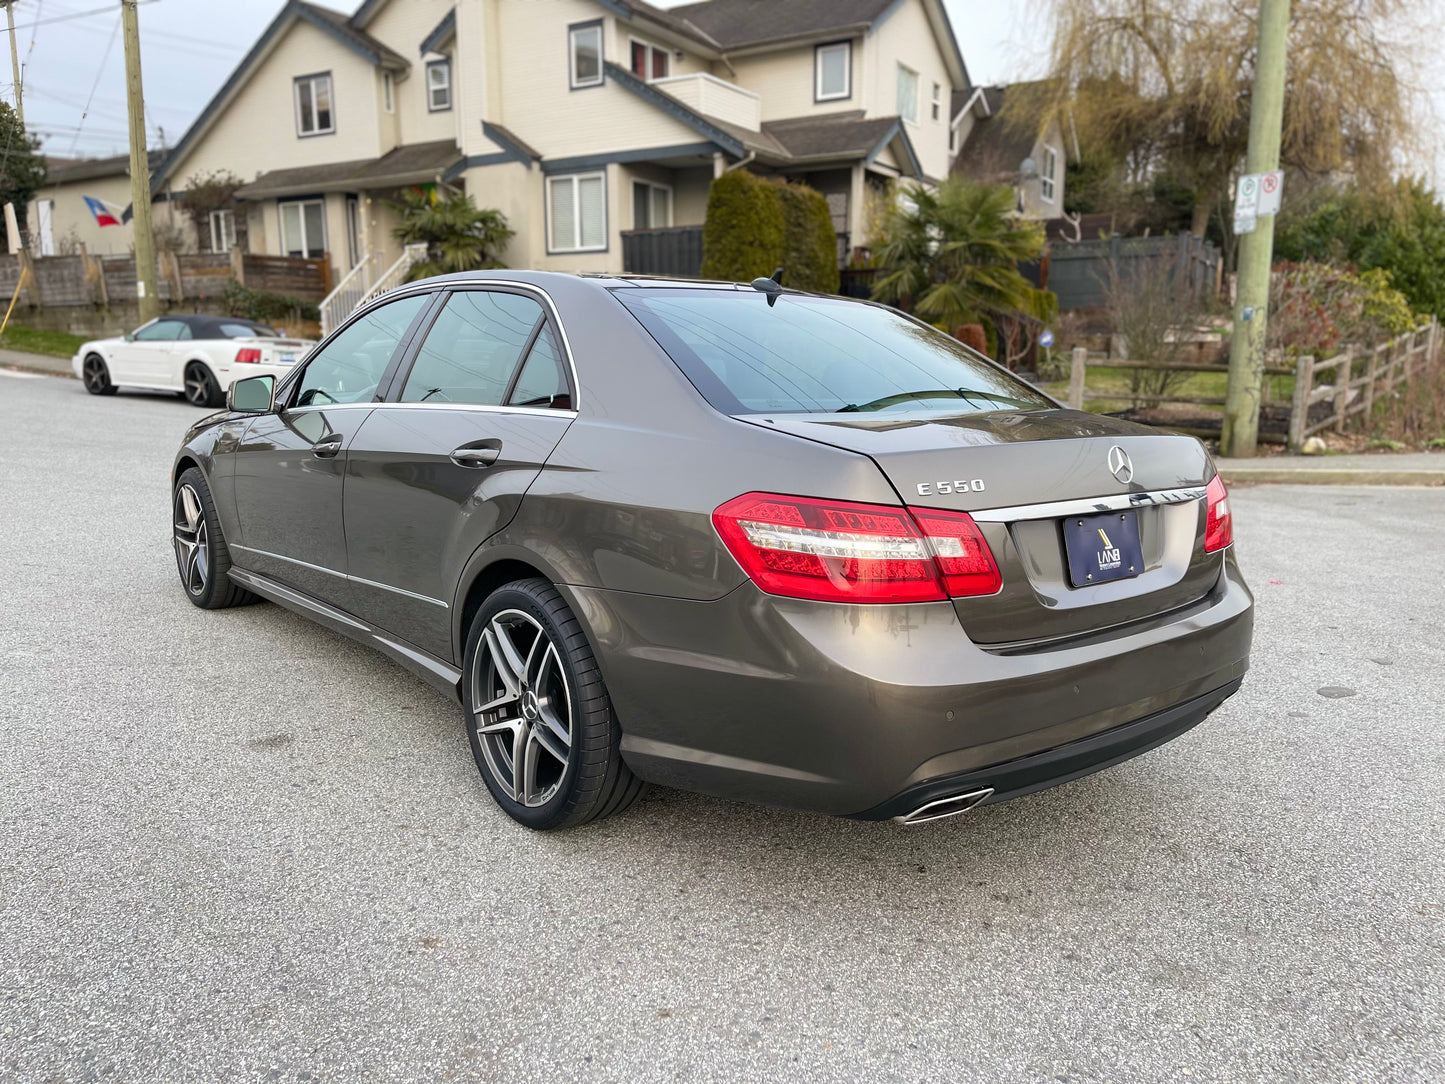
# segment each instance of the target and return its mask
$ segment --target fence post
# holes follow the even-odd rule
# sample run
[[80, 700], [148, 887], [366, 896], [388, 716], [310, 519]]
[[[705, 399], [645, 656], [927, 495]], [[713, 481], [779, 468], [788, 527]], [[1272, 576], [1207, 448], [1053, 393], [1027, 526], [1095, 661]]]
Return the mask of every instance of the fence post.
[[17, 289], [17, 298], [32, 307], [43, 308], [43, 297], [36, 275], [34, 261], [28, 251], [22, 247], [16, 254], [21, 274], [21, 284]]
[[1436, 359], [1436, 350], [1438, 346], [1438, 340], [1439, 322], [1437, 317], [1432, 314], [1427, 335], [1426, 364], [1427, 368], [1433, 367]]
[[[1366, 425], [1372, 414], [1375, 395], [1375, 383], [1379, 365], [1380, 347], [1370, 348], [1367, 364], [1367, 382], [1364, 389], [1364, 409], [1363, 416], [1366, 420]], [[1385, 371], [1388, 375], [1391, 368], [1387, 360]]]
[[1347, 347], [1337, 358], [1334, 399], [1335, 413], [1333, 428], [1335, 432], [1342, 432], [1344, 427], [1348, 402], [1349, 385], [1352, 377], [1353, 347]]
[[1079, 410], [1083, 409], [1087, 360], [1087, 351], [1085, 347], [1077, 346], [1071, 350], [1071, 361], [1068, 405], [1073, 409]]
[[1308, 411], [1312, 389], [1314, 366], [1314, 358], [1310, 356], [1303, 356], [1297, 359], [1295, 379], [1289, 423], [1288, 445], [1290, 450], [1298, 452], [1303, 446], [1308, 419]]
[[240, 285], [245, 285], [245, 267], [244, 254], [239, 245], [233, 245], [230, 252], [232, 274]]

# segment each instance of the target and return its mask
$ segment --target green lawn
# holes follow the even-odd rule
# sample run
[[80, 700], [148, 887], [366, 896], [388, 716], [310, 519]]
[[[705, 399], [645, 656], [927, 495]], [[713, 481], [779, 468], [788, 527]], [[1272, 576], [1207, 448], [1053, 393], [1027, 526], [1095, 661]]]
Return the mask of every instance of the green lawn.
[[89, 341], [86, 337], [63, 332], [33, 329], [11, 323], [0, 337], [0, 348], [64, 358], [73, 357], [82, 343]]

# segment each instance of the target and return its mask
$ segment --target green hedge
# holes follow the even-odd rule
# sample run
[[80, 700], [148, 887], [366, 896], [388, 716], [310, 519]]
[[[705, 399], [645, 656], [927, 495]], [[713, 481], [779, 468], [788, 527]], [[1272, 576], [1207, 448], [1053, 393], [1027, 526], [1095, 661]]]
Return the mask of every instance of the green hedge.
[[839, 287], [835, 234], [825, 196], [807, 186], [762, 179], [744, 170], [735, 170], [716, 179], [712, 183], [703, 233], [702, 277], [743, 282], [772, 274], [780, 265], [784, 270], [784, 284], [793, 288], [835, 294]]
[[308, 320], [319, 320], [319, 308], [317, 304], [279, 293], [252, 289], [246, 287], [233, 277], [228, 281], [223, 294], [223, 299], [229, 314], [261, 322], [297, 317]]

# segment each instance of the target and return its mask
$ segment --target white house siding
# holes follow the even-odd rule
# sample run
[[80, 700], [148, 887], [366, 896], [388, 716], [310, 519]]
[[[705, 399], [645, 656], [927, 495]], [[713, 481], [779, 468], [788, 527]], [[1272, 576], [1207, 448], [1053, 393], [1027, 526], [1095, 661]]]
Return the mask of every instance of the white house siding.
[[808, 115], [844, 112], [867, 108], [871, 116], [894, 112], [891, 107], [880, 111], [867, 102], [864, 97], [863, 60], [864, 49], [861, 40], [854, 40], [852, 51], [852, 77], [850, 98], [815, 102], [814, 45], [731, 58], [736, 75], [718, 74], [761, 96], [761, 117], [765, 121]]
[[37, 192], [36, 197], [27, 207], [27, 224], [33, 236], [38, 224], [37, 201], [47, 199], [54, 201], [52, 232], [58, 252], [73, 238], [86, 245], [86, 251], [94, 255], [129, 254], [133, 245], [133, 226], [128, 222], [119, 226], [99, 227], [81, 197], [88, 195], [103, 200], [118, 220], [131, 201], [130, 179], [127, 173], [113, 176], [57, 185], [50, 183]]
[[[946, 64], [921, 0], [903, 0], [890, 10], [868, 38], [866, 73], [866, 101], [870, 116], [897, 115], [897, 67], [900, 62], [918, 72], [918, 121], [904, 124], [925, 175], [935, 179], [946, 177], [951, 164], [948, 149], [949, 110], [952, 85]], [[940, 86], [940, 117], [936, 122], [931, 116], [931, 90], [934, 83]]]
[[427, 102], [426, 61], [442, 59], [443, 53], [420, 54], [419, 47], [421, 42], [454, 6], [454, 0], [393, 0], [381, 9], [365, 28], [367, 32], [412, 63], [410, 74], [396, 77], [396, 110], [401, 133], [408, 144], [429, 142], [458, 137], [457, 83], [460, 51], [454, 42], [444, 46], [445, 54], [452, 56], [452, 109], [430, 113]]

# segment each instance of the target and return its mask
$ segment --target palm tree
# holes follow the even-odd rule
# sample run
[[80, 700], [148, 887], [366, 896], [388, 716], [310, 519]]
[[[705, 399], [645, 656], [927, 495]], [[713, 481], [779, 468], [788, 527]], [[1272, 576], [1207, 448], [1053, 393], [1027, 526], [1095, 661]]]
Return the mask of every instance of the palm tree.
[[427, 259], [414, 265], [407, 277], [412, 280], [445, 273], [503, 267], [497, 256], [515, 231], [508, 227], [505, 216], [498, 210], [477, 208], [469, 195], [459, 193], [439, 201], [428, 191], [418, 187], [404, 190], [399, 199], [391, 204], [400, 217], [400, 224], [393, 233], [402, 244], [425, 243], [428, 247]]
[[1041, 320], [1051, 319], [1057, 310], [1057, 299], [1051, 292], [1033, 287], [1018, 271], [1018, 264], [1039, 258], [1045, 245], [1042, 226], [1022, 220], [1014, 214], [1014, 192], [1007, 186], [976, 183], [952, 176], [931, 191], [917, 186], [889, 208], [884, 221], [881, 243], [874, 247], [876, 259], [885, 270], [874, 286], [873, 299], [897, 304], [947, 329], [1018, 311]]

